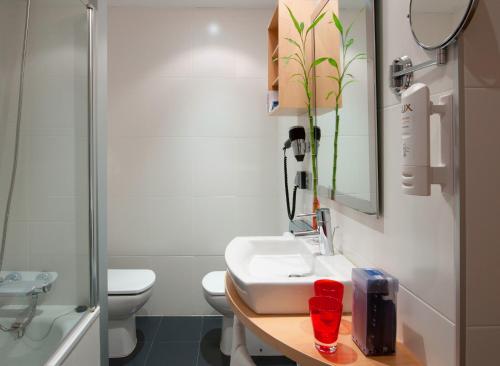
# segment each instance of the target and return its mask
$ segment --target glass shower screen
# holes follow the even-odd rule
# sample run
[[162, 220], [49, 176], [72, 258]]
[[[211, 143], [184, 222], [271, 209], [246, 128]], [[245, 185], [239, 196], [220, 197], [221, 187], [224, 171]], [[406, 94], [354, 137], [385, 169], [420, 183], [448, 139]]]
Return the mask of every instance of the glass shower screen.
[[67, 334], [89, 308], [91, 284], [91, 246], [90, 181], [89, 105], [89, 23], [87, 6], [79, 0], [0, 0], [0, 228], [3, 233], [0, 284], [0, 365], [43, 365]]

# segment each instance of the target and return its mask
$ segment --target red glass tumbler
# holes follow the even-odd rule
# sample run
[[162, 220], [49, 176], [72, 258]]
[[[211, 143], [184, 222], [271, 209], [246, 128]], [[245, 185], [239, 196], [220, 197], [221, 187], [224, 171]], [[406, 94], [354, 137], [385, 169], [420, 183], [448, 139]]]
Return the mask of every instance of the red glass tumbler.
[[314, 288], [315, 296], [323, 296], [332, 297], [336, 299], [343, 304], [344, 285], [340, 282], [332, 280], [326, 279], [321, 279], [314, 282]]
[[321, 296], [316, 296], [309, 299], [309, 306], [315, 339], [315, 347], [320, 353], [331, 354], [335, 352], [337, 343], [342, 314], [342, 303], [335, 299], [336, 298]]

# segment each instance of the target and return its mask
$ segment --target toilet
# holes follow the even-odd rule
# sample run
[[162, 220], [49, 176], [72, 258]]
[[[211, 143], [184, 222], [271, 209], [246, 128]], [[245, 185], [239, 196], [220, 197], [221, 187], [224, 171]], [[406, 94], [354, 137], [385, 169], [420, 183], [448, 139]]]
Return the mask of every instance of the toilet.
[[226, 271], [215, 271], [206, 274], [202, 280], [202, 284], [204, 296], [205, 299], [211, 307], [223, 316], [222, 328], [221, 333], [220, 349], [222, 353], [228, 356], [231, 354], [232, 338], [233, 313], [225, 297], [225, 279]]
[[152, 288], [155, 282], [156, 277], [154, 272], [150, 270], [134, 269], [108, 269], [108, 302], [109, 322], [108, 326], [109, 330], [109, 358], [116, 358], [125, 357], [132, 353], [135, 348], [137, 343], [135, 317], [136, 313], [142, 308], [152, 295]]
[[[206, 300], [215, 310], [223, 316], [220, 345], [220, 349], [223, 354], [230, 356], [231, 354], [233, 330], [233, 322], [234, 314], [230, 306], [227, 301], [225, 294], [225, 281], [226, 271], [215, 271], [206, 274], [202, 280], [203, 293]], [[281, 354], [261, 341], [258, 337], [246, 329], [246, 345], [249, 354], [253, 356], [280, 356]]]

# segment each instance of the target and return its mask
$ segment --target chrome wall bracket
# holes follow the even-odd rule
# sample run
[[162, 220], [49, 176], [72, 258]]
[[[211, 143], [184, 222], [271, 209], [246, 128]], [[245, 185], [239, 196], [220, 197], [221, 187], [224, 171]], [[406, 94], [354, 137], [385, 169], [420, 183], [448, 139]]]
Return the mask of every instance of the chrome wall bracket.
[[296, 186], [300, 189], [310, 189], [312, 180], [312, 175], [310, 172], [304, 171], [297, 171], [294, 182]]
[[439, 66], [447, 64], [447, 48], [442, 48], [437, 50], [436, 58], [414, 66], [411, 59], [409, 56], [403, 56], [395, 59], [390, 67], [390, 86], [395, 95], [401, 95], [403, 91], [412, 85], [414, 77], [414, 72], [433, 66]]

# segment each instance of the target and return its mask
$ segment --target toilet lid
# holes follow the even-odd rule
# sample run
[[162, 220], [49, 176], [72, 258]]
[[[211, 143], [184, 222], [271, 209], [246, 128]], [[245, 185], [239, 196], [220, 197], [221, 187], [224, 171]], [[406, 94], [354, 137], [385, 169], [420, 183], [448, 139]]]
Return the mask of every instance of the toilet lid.
[[209, 295], [214, 296], [221, 296], [225, 295], [225, 277], [226, 271], [214, 271], [216, 272], [211, 272], [205, 275], [202, 281], [203, 288]]
[[143, 293], [152, 287], [155, 281], [155, 274], [152, 270], [132, 269], [108, 269], [108, 295], [130, 295]]

